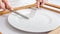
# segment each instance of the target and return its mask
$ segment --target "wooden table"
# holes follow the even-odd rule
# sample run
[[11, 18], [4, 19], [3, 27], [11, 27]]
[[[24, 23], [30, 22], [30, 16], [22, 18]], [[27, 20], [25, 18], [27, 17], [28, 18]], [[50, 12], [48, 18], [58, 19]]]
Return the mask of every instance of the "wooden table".
[[60, 34], [60, 26], [58, 27], [54, 30], [48, 33], [49, 34]]

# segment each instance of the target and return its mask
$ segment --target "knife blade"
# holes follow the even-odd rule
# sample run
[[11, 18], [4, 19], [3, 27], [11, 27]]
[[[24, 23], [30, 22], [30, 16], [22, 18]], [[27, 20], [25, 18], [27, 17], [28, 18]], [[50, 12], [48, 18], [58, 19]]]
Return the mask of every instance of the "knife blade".
[[10, 12], [12, 12], [26, 19], [30, 19], [28, 17], [24, 15], [13, 10]]

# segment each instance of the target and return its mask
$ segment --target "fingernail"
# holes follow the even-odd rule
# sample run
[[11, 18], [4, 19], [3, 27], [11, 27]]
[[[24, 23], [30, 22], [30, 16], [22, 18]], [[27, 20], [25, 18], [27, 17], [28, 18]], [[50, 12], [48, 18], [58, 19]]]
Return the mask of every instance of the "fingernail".
[[15, 10], [13, 8], [10, 10]]
[[9, 10], [11, 11], [15, 9], [11, 8]]
[[4, 10], [2, 9], [0, 9], [0, 12]]

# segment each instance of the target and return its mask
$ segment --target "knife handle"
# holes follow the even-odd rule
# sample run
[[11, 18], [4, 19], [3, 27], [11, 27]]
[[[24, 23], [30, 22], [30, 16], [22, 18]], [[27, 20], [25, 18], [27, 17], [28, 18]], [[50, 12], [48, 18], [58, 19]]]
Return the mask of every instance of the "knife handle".
[[15, 11], [14, 10], [10, 11], [24, 18], [29, 19], [28, 17]]

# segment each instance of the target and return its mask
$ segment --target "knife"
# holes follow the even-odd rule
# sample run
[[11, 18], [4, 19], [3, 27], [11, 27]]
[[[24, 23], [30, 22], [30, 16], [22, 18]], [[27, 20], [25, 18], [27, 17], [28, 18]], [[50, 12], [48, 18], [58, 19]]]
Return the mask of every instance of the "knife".
[[26, 19], [30, 19], [28, 17], [24, 15], [13, 10], [10, 12], [12, 12]]

